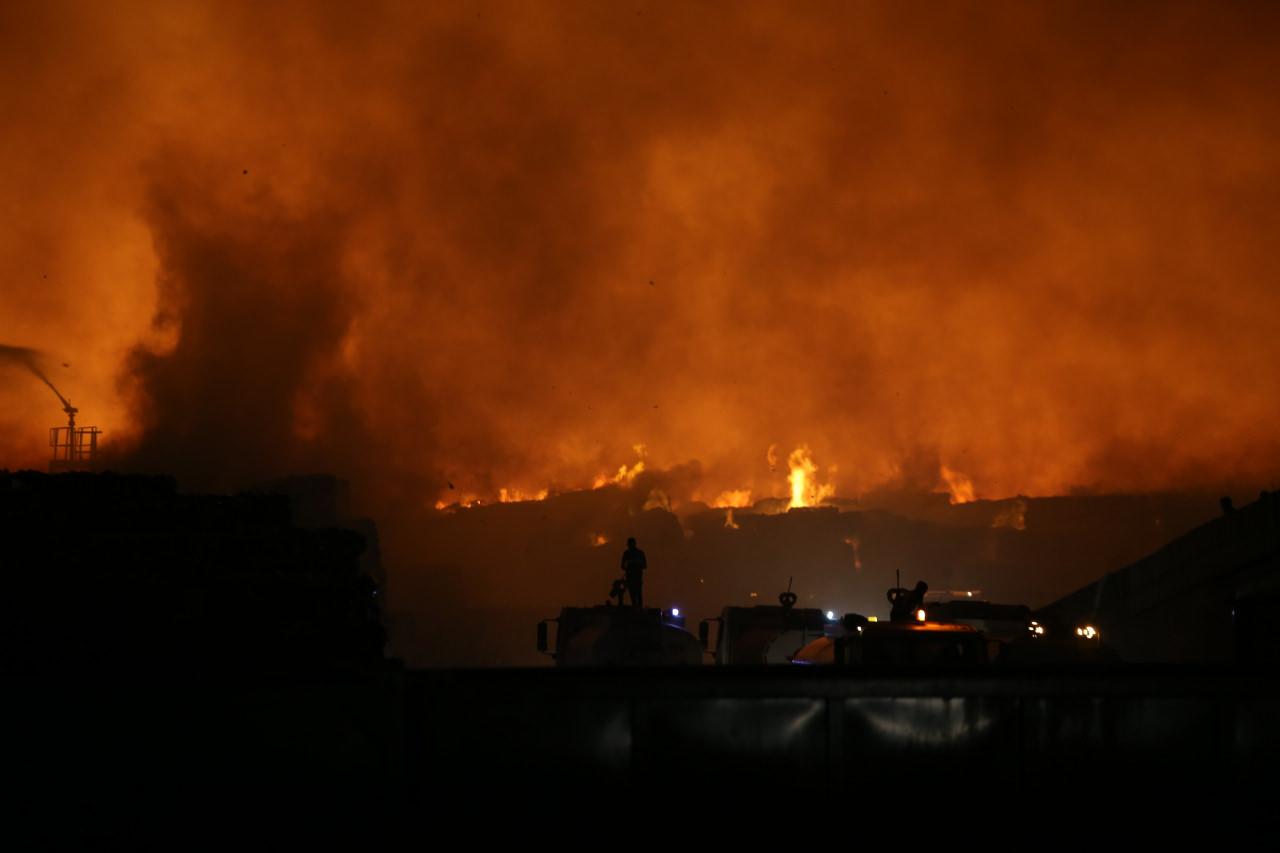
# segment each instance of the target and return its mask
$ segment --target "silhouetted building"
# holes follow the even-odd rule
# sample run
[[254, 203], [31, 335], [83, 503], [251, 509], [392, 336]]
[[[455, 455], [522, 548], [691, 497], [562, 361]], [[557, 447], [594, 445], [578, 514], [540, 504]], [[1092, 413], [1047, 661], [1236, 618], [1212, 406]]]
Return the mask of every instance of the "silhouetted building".
[[265, 495], [283, 495], [289, 499], [292, 523], [307, 529], [342, 528], [356, 531], [364, 538], [365, 546], [360, 555], [361, 568], [377, 585], [381, 596], [385, 597], [387, 584], [385, 569], [382, 563], [380, 543], [376, 524], [371, 518], [354, 516], [351, 508], [349, 483], [331, 474], [312, 474], [308, 475], [295, 475], [267, 482], [251, 491]]
[[1100, 631], [1101, 639], [1127, 661], [1280, 661], [1280, 494], [1264, 492], [1255, 503], [1229, 510], [1225, 502], [1223, 515], [1176, 539], [1144, 559], [1116, 571], [1040, 610], [1039, 620], [1062, 632], [1088, 623]]
[[292, 523], [289, 498], [279, 495], [179, 495], [171, 478], [81, 473], [0, 472], [0, 523], [4, 592], [0, 597], [0, 665], [11, 671], [49, 668], [186, 670], [208, 668], [284, 670], [363, 667], [381, 661], [385, 640], [375, 581], [360, 567], [366, 539], [357, 532], [339, 527], [303, 528]]

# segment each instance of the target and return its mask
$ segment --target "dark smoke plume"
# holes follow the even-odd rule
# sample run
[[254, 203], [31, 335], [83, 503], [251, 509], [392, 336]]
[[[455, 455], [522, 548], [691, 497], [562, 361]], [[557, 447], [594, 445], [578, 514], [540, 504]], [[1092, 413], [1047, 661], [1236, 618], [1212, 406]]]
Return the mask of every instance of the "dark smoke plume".
[[227, 192], [189, 177], [204, 170], [198, 165], [167, 159], [154, 161], [155, 187], [145, 207], [159, 262], [156, 334], [173, 340], [171, 348], [135, 348], [127, 365], [128, 386], [138, 418], [139, 439], [115, 462], [125, 468], [180, 473], [187, 487], [220, 490], [246, 487], [257, 481], [296, 472], [346, 467], [344, 445], [356, 452], [366, 444], [352, 410], [349, 377], [337, 361], [354, 309], [340, 259], [347, 227], [336, 212], [291, 211], [268, 193]]

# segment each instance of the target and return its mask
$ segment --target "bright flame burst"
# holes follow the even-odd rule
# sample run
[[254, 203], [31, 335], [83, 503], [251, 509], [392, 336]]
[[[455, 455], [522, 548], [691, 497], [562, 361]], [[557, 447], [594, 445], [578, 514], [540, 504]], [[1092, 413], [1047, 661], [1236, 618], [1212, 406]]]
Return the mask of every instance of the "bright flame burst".
[[[632, 446], [639, 458], [633, 465], [622, 464], [612, 476], [603, 473], [595, 477], [591, 489], [599, 489], [609, 485], [632, 486], [639, 475], [646, 470], [645, 457], [647, 448], [642, 444]], [[549, 488], [543, 488], [536, 491], [527, 491], [514, 487], [500, 487], [496, 497], [496, 503], [512, 503], [542, 501], [548, 498], [551, 492]], [[481, 498], [474, 494], [467, 494], [452, 502], [442, 499], [435, 501], [435, 508], [442, 511], [479, 506], [495, 502], [492, 498]], [[655, 490], [650, 493], [644, 509], [657, 507], [670, 510], [670, 502], [665, 493]], [[750, 491], [736, 494], [745, 494], [749, 503]]]
[[835, 494], [834, 484], [820, 484], [816, 480], [817, 467], [811, 457], [811, 451], [807, 445], [802, 445], [794, 450], [787, 459], [790, 470], [788, 477], [791, 493], [790, 509], [815, 506]]
[[962, 473], [953, 470], [942, 464], [940, 471], [941, 478], [945, 483], [950, 496], [949, 501], [952, 505], [969, 503], [975, 501], [975, 494], [973, 485], [970, 479]]
[[[817, 506], [835, 494], [835, 484], [817, 482], [818, 467], [813, 461], [808, 445], [800, 445], [788, 456], [790, 496], [789, 508]], [[615, 474], [601, 473], [594, 478], [590, 488], [599, 489], [612, 485], [630, 488], [646, 469], [647, 447], [637, 443], [633, 448], [638, 458], [632, 465], [620, 465]], [[753, 505], [753, 491], [748, 488], [721, 491], [710, 504], [714, 507], [727, 510], [725, 527], [732, 529], [739, 528], [731, 510], [748, 508]], [[496, 497], [496, 503], [514, 503], [546, 500], [551, 493], [549, 488], [527, 491], [514, 487], [500, 487]], [[473, 507], [495, 502], [492, 498], [483, 499], [474, 494], [463, 494], [456, 501], [436, 500], [435, 509], [443, 511]], [[665, 492], [655, 489], [650, 492], [643, 509], [672, 509], [671, 500]], [[974, 499], [967, 478], [961, 478], [965, 491], [952, 490], [952, 503], [961, 503]], [[778, 464], [777, 444], [769, 446], [766, 457], [772, 471]], [[591, 538], [593, 546], [603, 544], [608, 540], [594, 533]], [[953, 472], [944, 467], [943, 474], [951, 485]], [[832, 466], [827, 473], [834, 474], [836, 469]]]
[[645, 460], [646, 448], [644, 444], [637, 444], [632, 447], [639, 459], [633, 466], [621, 465], [614, 476], [610, 477], [606, 474], [599, 474], [593, 482], [592, 489], [598, 489], [611, 484], [630, 486], [638, 475], [645, 470]]

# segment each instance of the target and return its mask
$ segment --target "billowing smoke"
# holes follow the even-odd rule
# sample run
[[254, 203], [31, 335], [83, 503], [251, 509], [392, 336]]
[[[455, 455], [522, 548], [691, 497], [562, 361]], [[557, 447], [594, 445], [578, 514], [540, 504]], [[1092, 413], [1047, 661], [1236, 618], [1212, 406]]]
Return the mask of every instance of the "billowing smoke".
[[139, 438], [116, 463], [122, 467], [181, 472], [187, 486], [226, 490], [271, 477], [338, 466], [346, 470], [344, 446], [358, 452], [367, 444], [351, 411], [353, 401], [339, 352], [352, 319], [351, 290], [341, 265], [344, 229], [340, 214], [290, 211], [267, 193], [228, 192], [189, 177], [186, 163], [167, 160], [150, 165], [157, 175], [144, 213], [151, 225], [159, 267], [155, 332], [173, 342], [158, 351], [140, 346], [125, 363]]
[[[706, 475], [703, 500], [728, 489], [785, 495], [787, 473], [768, 470], [763, 450], [804, 445], [840, 495], [918, 479], [911, 461], [929, 457], [972, 480], [978, 495], [1172, 487], [1203, 481], [1268, 481], [1277, 471], [1276, 370], [1274, 255], [1279, 110], [1267, 87], [1276, 58], [1271, 9], [980, 5], [917, 13], [821, 4], [783, 11], [769, 4], [702, 7], [484, 4], [429, 10], [386, 4], [355, 14], [345, 4], [141, 6], [124, 16], [93, 6], [14, 3], [3, 13], [6, 228], [0, 312], [15, 336], [66, 353], [80, 366], [71, 394], [118, 448], [216, 482], [363, 453], [360, 442], [423, 489], [422, 502], [510, 490], [578, 487], [637, 459], [631, 446], [644, 444], [650, 471], [697, 459]], [[49, 419], [34, 411], [4, 425], [8, 447]]]
[[[1280, 102], [1274, 97], [1280, 8], [1224, 4], [981, 4], [939, 7], [832, 3], [651, 4], [140, 3], [125, 13], [104, 4], [15, 2], [0, 8], [0, 203], [0, 313], [4, 337], [61, 353], [78, 367], [63, 384], [120, 465], [175, 473], [193, 488], [231, 488], [299, 469], [346, 475], [373, 514], [413, 516], [440, 502], [579, 489], [627, 470], [679, 471], [643, 500], [711, 503], [724, 494], [786, 499], [789, 452], [807, 445], [815, 479], [844, 497], [963, 483], [978, 497], [1273, 484], [1280, 469], [1280, 344], [1274, 237], [1280, 227]], [[0, 390], [0, 448], [7, 466], [42, 465], [48, 401], [7, 378]]]

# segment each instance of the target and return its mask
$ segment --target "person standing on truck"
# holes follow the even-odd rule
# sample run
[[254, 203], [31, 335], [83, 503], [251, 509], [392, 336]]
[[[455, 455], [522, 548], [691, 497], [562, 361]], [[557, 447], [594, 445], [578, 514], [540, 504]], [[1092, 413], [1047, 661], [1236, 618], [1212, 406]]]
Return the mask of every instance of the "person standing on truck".
[[636, 540], [633, 536], [627, 540], [627, 548], [622, 555], [621, 566], [625, 576], [626, 587], [631, 597], [632, 605], [637, 608], [643, 608], [642, 597], [643, 573], [647, 566], [645, 555], [643, 551], [637, 548]]
[[890, 622], [913, 622], [917, 620], [917, 612], [923, 607], [928, 585], [923, 581], [918, 581], [914, 589], [909, 591], [905, 589], [896, 588], [889, 591], [889, 599], [892, 605], [890, 618]]

